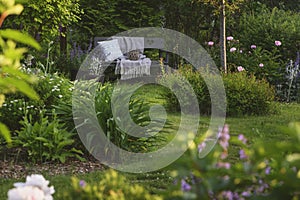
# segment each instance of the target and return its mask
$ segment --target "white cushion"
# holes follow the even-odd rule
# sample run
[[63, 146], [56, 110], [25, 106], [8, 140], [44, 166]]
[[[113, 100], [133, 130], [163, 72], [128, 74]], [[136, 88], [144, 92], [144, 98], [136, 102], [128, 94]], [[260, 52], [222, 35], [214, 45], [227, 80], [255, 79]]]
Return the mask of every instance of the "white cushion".
[[120, 47], [117, 39], [112, 39], [114, 40], [110, 40], [98, 42], [99, 45], [102, 50], [103, 55], [104, 53], [105, 61], [108, 62], [112, 61], [122, 56], [123, 54], [120, 49]]

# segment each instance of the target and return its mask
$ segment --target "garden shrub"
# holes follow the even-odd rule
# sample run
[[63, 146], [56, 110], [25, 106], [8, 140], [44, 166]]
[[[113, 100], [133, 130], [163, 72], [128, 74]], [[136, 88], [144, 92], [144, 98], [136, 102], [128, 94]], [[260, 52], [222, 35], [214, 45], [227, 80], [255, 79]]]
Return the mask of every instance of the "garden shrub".
[[162, 198], [156, 195], [150, 194], [146, 189], [139, 185], [130, 183], [125, 177], [113, 170], [109, 170], [105, 172], [104, 176], [98, 184], [93, 185], [86, 182], [75, 177], [72, 177], [72, 189], [66, 193], [65, 191], [60, 195], [61, 199], [70, 200], [92, 200], [90, 199], [97, 200], [132, 200], [162, 200]]
[[[227, 109], [226, 113], [230, 116], [249, 115], [256, 115], [267, 114], [273, 111], [271, 104], [275, 97], [274, 89], [270, 85], [265, 79], [259, 80], [253, 75], [248, 75], [244, 72], [239, 72], [237, 73], [230, 73], [222, 75], [225, 88], [227, 103]], [[211, 74], [205, 74], [201, 75], [199, 71], [195, 71], [191, 66], [187, 65], [179, 68], [179, 74], [165, 74], [169, 78], [163, 77], [158, 81], [162, 82], [169, 81], [170, 88], [175, 87], [173, 86], [178, 83], [177, 81], [171, 77], [183, 75], [189, 82], [192, 86], [195, 93], [197, 97], [201, 114], [211, 114], [211, 96], [217, 99], [219, 94], [214, 93], [212, 90], [210, 94], [207, 86], [202, 76], [207, 76], [204, 78], [211, 80], [209, 84], [214, 84], [215, 75]], [[173, 106], [178, 109], [180, 106], [177, 101], [175, 95], [167, 93], [165, 98], [169, 98], [168, 102], [170, 103], [169, 107]], [[217, 109], [223, 109], [221, 104]]]
[[272, 51], [274, 46], [274, 41], [279, 40], [282, 42], [282, 46], [279, 50], [279, 54], [282, 55], [281, 59], [285, 62], [293, 58], [297, 51], [299, 51], [300, 25], [300, 17], [298, 13], [294, 13], [290, 11], [286, 11], [282, 9], [274, 8], [271, 10], [262, 4], [260, 4], [261, 6], [254, 11], [250, 13], [243, 13], [241, 17], [240, 22], [237, 27], [236, 36], [245, 46], [249, 47], [254, 44], [261, 47], [266, 50]]
[[67, 157], [76, 157], [82, 160], [81, 156], [82, 152], [73, 147], [75, 142], [73, 138], [75, 133], [71, 133], [64, 129], [64, 123], [60, 122], [54, 112], [52, 113], [53, 118], [51, 121], [48, 116], [45, 116], [45, 110], [41, 110], [39, 114], [39, 119], [33, 121], [31, 115], [25, 114], [24, 120], [20, 122], [22, 126], [21, 130], [17, 131], [17, 135], [13, 137], [13, 142], [15, 146], [24, 148], [28, 155], [28, 157], [31, 161], [36, 162], [55, 161], [57, 160], [64, 163]]
[[274, 99], [275, 94], [274, 90], [266, 80], [259, 80], [253, 75], [248, 75], [244, 72], [240, 72], [236, 73], [229, 73], [223, 75], [223, 79], [226, 93], [227, 103], [227, 114], [231, 116], [235, 116], [247, 114], [250, 115], [259, 115], [271, 113], [272, 109], [271, 104]]
[[[266, 49], [255, 41], [249, 44], [243, 43], [237, 38], [229, 36], [227, 40], [227, 46], [226, 44], [227, 52], [227, 72], [237, 72], [243, 70], [251, 74], [253, 74], [259, 79], [266, 79], [270, 84], [274, 86], [282, 81], [282, 76], [281, 69], [283, 65], [282, 55], [280, 53], [282, 49], [281, 43], [278, 47], [275, 43], [275, 40], [268, 44], [270, 46], [270, 50]], [[219, 47], [215, 45], [208, 45], [207, 49], [211, 56], [212, 56], [216, 63], [219, 62]], [[282, 41], [277, 41], [278, 45]]]
[[19, 121], [21, 121], [25, 113], [31, 114], [33, 121], [38, 119], [40, 110], [45, 109], [50, 113], [53, 107], [53, 105], [57, 105], [61, 102], [68, 101], [71, 97], [72, 84], [68, 79], [61, 77], [57, 74], [49, 74], [43, 75], [39, 74], [37, 84], [33, 85], [33, 89], [37, 92], [40, 97], [39, 101], [30, 99], [24, 95], [19, 93], [13, 94], [8, 95], [0, 111], [0, 121], [6, 123], [8, 127], [12, 130], [18, 130], [21, 126]]

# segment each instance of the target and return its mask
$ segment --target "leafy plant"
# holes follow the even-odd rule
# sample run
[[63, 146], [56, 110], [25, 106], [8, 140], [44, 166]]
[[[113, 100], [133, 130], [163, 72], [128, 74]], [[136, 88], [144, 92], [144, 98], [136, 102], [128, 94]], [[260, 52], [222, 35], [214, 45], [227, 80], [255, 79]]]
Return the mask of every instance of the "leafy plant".
[[279, 54], [283, 56], [280, 58], [284, 61], [290, 60], [299, 49], [299, 45], [300, 31], [299, 29], [300, 25], [300, 21], [299, 14], [297, 13], [276, 8], [270, 9], [262, 4], [257, 4], [260, 6], [256, 9], [248, 13], [243, 13], [239, 23], [236, 27], [236, 36], [244, 46], [249, 47], [254, 44], [261, 48], [272, 52], [274, 45], [274, 41], [279, 40], [282, 42], [282, 46], [279, 50]]
[[226, 93], [227, 103], [227, 111], [228, 115], [233, 116], [246, 115], [244, 114], [253, 115], [262, 115], [274, 112], [275, 110], [272, 103], [275, 97], [275, 92], [273, 87], [271, 87], [269, 83], [265, 80], [259, 80], [253, 75], [248, 76], [245, 72], [239, 72], [237, 73], [230, 73], [223, 76], [223, 79]]
[[156, 195], [150, 194], [146, 189], [141, 186], [137, 184], [132, 184], [123, 176], [113, 170], [109, 170], [105, 172], [104, 176], [98, 184], [90, 184], [86, 182], [75, 177], [72, 177], [72, 190], [69, 192], [64, 192], [61, 196], [62, 199], [71, 200], [75, 199], [76, 200], [92, 200], [90, 199], [99, 200], [142, 200], [162, 200], [162, 198]]
[[33, 121], [31, 116], [25, 115], [24, 119], [21, 123], [23, 126], [20, 131], [17, 131], [17, 135], [13, 139], [15, 145], [23, 147], [26, 151], [29, 157], [33, 162], [37, 162], [54, 161], [58, 160], [63, 163], [69, 157], [76, 157], [82, 160], [81, 156], [82, 152], [71, 146], [74, 144], [74, 133], [67, 132], [64, 128], [64, 124], [58, 120], [56, 115], [53, 111], [53, 119], [49, 120], [48, 116], [45, 116], [45, 110], [40, 112], [40, 117], [39, 121]]
[[[237, 73], [230, 73], [222, 75], [225, 88], [227, 104], [227, 114], [231, 116], [248, 115], [258, 115], [265, 114], [275, 111], [271, 104], [274, 99], [275, 94], [274, 90], [266, 80], [259, 80], [253, 75], [248, 75], [244, 72], [239, 72]], [[203, 75], [211, 84], [215, 84], [215, 75], [211, 74], [202, 74], [198, 71], [193, 70], [192, 66], [188, 65], [184, 65], [179, 70], [180, 75], [172, 74], [167, 74], [166, 77], [162, 77], [159, 81], [164, 82], [169, 85], [169, 88], [177, 87], [179, 86], [175, 86], [181, 82], [173, 78], [175, 77], [183, 75], [191, 85], [197, 97], [201, 114], [210, 114], [211, 110], [211, 99], [219, 99], [218, 94], [212, 91], [210, 93], [206, 84]], [[169, 98], [168, 102], [170, 103], [169, 107], [179, 108], [180, 107], [174, 94], [173, 95], [170, 90], [169, 93], [166, 93], [166, 98]], [[221, 106], [216, 109], [223, 109]], [[182, 88], [180, 89], [184, 90], [186, 89]]]
[[[89, 130], [94, 126], [94, 119], [95, 117], [107, 138], [108, 139], [117, 146], [128, 151], [135, 152], [147, 152], [155, 150], [161, 145], [166, 142], [166, 130], [162, 130], [160, 133], [150, 137], [144, 137], [145, 132], [140, 132], [136, 133], [136, 131], [132, 125], [130, 119], [136, 124], [134, 125], [145, 126], [153, 122], [153, 126], [149, 127], [146, 134], [158, 133], [157, 127], [160, 127], [162, 122], [158, 120], [150, 120], [149, 113], [149, 106], [138, 99], [132, 97], [129, 102], [129, 106], [128, 110], [130, 117], [127, 117], [127, 113], [119, 112], [120, 113], [113, 112], [112, 103], [112, 95], [115, 85], [107, 83], [103, 85], [93, 82], [79, 82], [75, 84], [84, 84], [84, 90], [80, 89], [80, 94], [73, 95], [73, 107], [85, 108], [80, 110], [73, 110], [73, 116], [75, 116], [77, 123], [76, 129], [86, 130], [85, 138], [80, 138], [86, 142], [88, 148], [97, 148], [97, 146], [93, 145], [94, 139], [98, 133]], [[114, 111], [120, 110], [120, 107], [125, 105], [124, 99], [128, 99], [132, 95], [135, 88], [129, 85], [124, 85], [117, 93], [117, 105], [114, 105]], [[93, 87], [96, 91], [94, 97], [90, 92], [84, 91]], [[141, 135], [141, 137], [136, 137], [129, 134], [132, 133]], [[109, 146], [106, 146], [106, 151], [110, 150]], [[69, 107], [70, 112], [72, 112], [70, 105]], [[93, 117], [93, 113], [97, 115]], [[75, 87], [82, 87], [78, 85]], [[167, 128], [168, 124], [165, 125]], [[98, 148], [103, 148], [102, 146]]]
[[[175, 189], [168, 191], [166, 195], [166, 199], [258, 199], [295, 199], [299, 198], [299, 145], [300, 123], [291, 123], [289, 129], [281, 127], [282, 133], [288, 136], [286, 140], [275, 142], [268, 142], [257, 139], [254, 144], [241, 134], [237, 135], [229, 134], [229, 126], [220, 127], [218, 135], [219, 136], [218, 145], [205, 158], [198, 158], [206, 145], [201, 138], [193, 144], [188, 152], [181, 160], [171, 167], [171, 173], [177, 180]], [[229, 152], [234, 149], [238, 149], [238, 155], [232, 155], [236, 158], [231, 157]]]
[[24, 114], [27, 113], [31, 115], [33, 121], [38, 120], [40, 110], [47, 109], [47, 114], [51, 114], [51, 112], [53, 105], [57, 105], [61, 102], [68, 102], [71, 100], [72, 84], [68, 79], [62, 77], [57, 74], [37, 74], [38, 79], [35, 85], [33, 85], [33, 88], [40, 97], [39, 100], [30, 99], [24, 95], [19, 93], [7, 95], [7, 97], [0, 111], [0, 120], [7, 124], [11, 130], [19, 130], [20, 126], [19, 122], [23, 119]]
[[[0, 32], [0, 57], [1, 61], [0, 66], [0, 78], [1, 76], [0, 85], [0, 109], [5, 100], [5, 94], [9, 93], [13, 93], [17, 91], [21, 92], [27, 96], [33, 99], [38, 99], [38, 96], [35, 92], [29, 85], [29, 84], [34, 82], [34, 78], [25, 74], [20, 71], [20, 61], [23, 55], [27, 50], [26, 48], [16, 47], [16, 42], [18, 42], [35, 48], [40, 49], [39, 44], [27, 35], [14, 30], [8, 29], [2, 29]], [[0, 3], [0, 11], [1, 15], [0, 20], [0, 28], [7, 16], [17, 14], [15, 15], [19, 15], [22, 11], [24, 7], [20, 4], [15, 4], [14, 0], [9, 1], [1, 0]], [[7, 142], [11, 142], [10, 134], [8, 128], [2, 123], [0, 123], [0, 134], [3, 135]]]

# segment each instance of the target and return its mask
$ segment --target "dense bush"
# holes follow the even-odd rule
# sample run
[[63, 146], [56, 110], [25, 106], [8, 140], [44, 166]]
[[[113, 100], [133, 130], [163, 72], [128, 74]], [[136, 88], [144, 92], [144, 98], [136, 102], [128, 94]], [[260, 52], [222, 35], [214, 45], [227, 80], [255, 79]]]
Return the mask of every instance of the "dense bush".
[[[263, 80], [256, 79], [255, 75], [248, 75], [244, 72], [233, 73], [223, 74], [223, 81], [224, 83], [227, 101], [227, 114], [231, 116], [246, 115], [257, 115], [270, 113], [272, 110], [271, 103], [274, 99], [274, 90], [267, 81]], [[209, 93], [207, 86], [202, 76], [199, 71], [193, 70], [191, 66], [184, 66], [179, 70], [179, 74], [167, 74], [159, 80], [160, 82], [164, 82], [168, 81], [170, 88], [172, 88], [179, 83], [176, 79], [172, 78], [177, 76], [179, 77], [182, 75], [187, 79], [192, 86], [195, 93], [198, 99], [199, 106], [201, 114], [210, 114], [211, 110], [211, 96], [218, 99], [218, 97], [212, 95], [219, 95], [212, 91]], [[169, 98], [170, 107], [173, 106], [179, 110], [180, 106], [177, 101], [175, 95], [170, 93], [166, 93], [166, 98]], [[208, 74], [204, 74], [207, 79], [211, 80], [211, 83], [214, 83], [214, 75]], [[222, 107], [217, 108], [222, 110]]]
[[[278, 41], [278, 45], [275, 44], [275, 40], [268, 44], [270, 46], [271, 50], [264, 49], [262, 46], [258, 45], [256, 41], [253, 41], [250, 46], [246, 43], [242, 43], [238, 38], [234, 38], [233, 36], [229, 36], [227, 40], [227, 67], [229, 72], [236, 72], [240, 70], [239, 68], [248, 72], [255, 75], [259, 79], [265, 79], [274, 86], [280, 82], [281, 82], [282, 78], [281, 68], [284, 62], [282, 60], [280, 52], [282, 50], [281, 42], [282, 41]], [[214, 59], [215, 61], [219, 61], [219, 47], [213, 44], [208, 46], [207, 50]]]
[[57, 105], [61, 102], [68, 101], [71, 97], [72, 84], [69, 80], [62, 77], [56, 74], [50, 74], [42, 75], [40, 74], [37, 82], [33, 87], [40, 97], [39, 101], [30, 99], [24, 95], [19, 93], [8, 95], [4, 103], [2, 108], [0, 108], [0, 121], [6, 123], [11, 130], [17, 130], [21, 128], [19, 122], [23, 117], [26, 112], [31, 115], [33, 120], [39, 119], [38, 118], [40, 110], [45, 109], [51, 112], [53, 105]]
[[256, 10], [251, 13], [246, 13], [242, 14], [239, 25], [238, 24], [235, 36], [246, 46], [249, 47], [253, 44], [255, 44], [269, 51], [272, 51], [275, 40], [280, 40], [282, 43], [282, 47], [280, 50], [280, 55], [282, 55], [282, 59], [286, 61], [293, 58], [297, 51], [299, 51], [300, 45], [299, 47], [300, 41], [299, 42], [300, 34], [300, 17], [298, 13], [294, 13], [289, 11], [286, 11], [276, 8], [272, 10], [262, 5]]
[[268, 82], [264, 80], [260, 80], [256, 79], [254, 75], [249, 76], [243, 72], [236, 73], [231, 73], [223, 75], [223, 79], [226, 92], [227, 102], [227, 111], [228, 115], [233, 116], [248, 114], [253, 115], [251, 114], [257, 115], [270, 113], [272, 110], [271, 104], [274, 99], [274, 89], [270, 86]]

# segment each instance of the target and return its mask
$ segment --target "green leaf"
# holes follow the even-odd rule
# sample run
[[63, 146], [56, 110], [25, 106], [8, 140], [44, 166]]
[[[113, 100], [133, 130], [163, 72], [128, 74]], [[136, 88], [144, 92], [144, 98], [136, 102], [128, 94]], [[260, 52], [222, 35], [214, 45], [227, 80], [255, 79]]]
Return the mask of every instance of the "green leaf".
[[1, 79], [0, 80], [0, 85], [5, 85], [5, 83], [9, 83], [16, 88], [21, 92], [28, 96], [28, 97], [32, 99], [37, 100], [39, 99], [38, 94], [24, 81], [19, 79], [8, 77], [9, 78]]
[[6, 29], [4, 30], [0, 30], [0, 36], [4, 37], [4, 38], [13, 40], [17, 42], [25, 44], [33, 47], [39, 50], [41, 49], [40, 45], [30, 36], [28, 35], [15, 30], [10, 29]]
[[10, 15], [14, 14], [19, 15], [23, 10], [23, 6], [20, 4], [16, 4], [18, 5], [13, 6], [7, 10], [5, 12], [6, 15]]
[[11, 139], [10, 133], [7, 127], [7, 126], [2, 123], [0, 123], [0, 133], [4, 138], [8, 144], [11, 144], [12, 140]]

